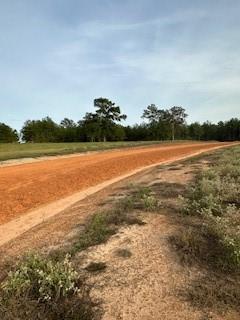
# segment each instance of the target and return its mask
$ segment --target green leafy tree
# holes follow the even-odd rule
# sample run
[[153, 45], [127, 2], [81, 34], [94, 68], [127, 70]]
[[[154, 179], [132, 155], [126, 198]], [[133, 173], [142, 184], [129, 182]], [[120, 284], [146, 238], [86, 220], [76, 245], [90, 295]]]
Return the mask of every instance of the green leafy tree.
[[100, 127], [101, 137], [103, 141], [107, 141], [107, 136], [111, 136], [111, 134], [114, 128], [115, 123], [126, 119], [127, 117], [126, 115], [121, 113], [120, 107], [115, 105], [115, 103], [114, 103], [108, 99], [104, 98], [99, 98], [94, 100], [94, 106], [97, 110], [96, 109], [96, 114], [98, 118]]
[[117, 124], [115, 124], [113, 128], [112, 133], [111, 140], [114, 141], [122, 141], [124, 140], [126, 136], [125, 132], [125, 128], [121, 125]]
[[22, 139], [26, 142], [57, 142], [59, 137], [59, 127], [50, 117], [46, 117], [41, 120], [27, 120], [24, 124], [24, 125], [21, 131], [22, 137]]
[[202, 124], [203, 135], [202, 133], [203, 140], [216, 140], [217, 138], [217, 125], [214, 124], [208, 121], [207, 121]]
[[161, 111], [163, 110], [159, 110], [155, 104], [150, 104], [144, 111], [142, 117], [143, 118], [147, 119], [150, 123], [158, 123], [161, 118]]
[[128, 141], [136, 141], [151, 140], [150, 134], [150, 130], [149, 126], [145, 123], [141, 123], [143, 124], [134, 124], [133, 126], [129, 126], [125, 127], [125, 135], [126, 135], [125, 139]]
[[60, 123], [60, 125], [64, 128], [75, 128], [77, 126], [75, 122], [72, 120], [68, 118], [64, 118]]
[[168, 122], [168, 114], [167, 110], [159, 109], [158, 108], [155, 104], [151, 104], [145, 109], [143, 113], [142, 118], [147, 119], [149, 123], [149, 135], [153, 140], [168, 139], [169, 135]]
[[189, 133], [189, 137], [194, 140], [200, 140], [202, 139], [203, 131], [201, 124], [197, 122], [195, 122], [191, 124], [188, 127]]
[[18, 142], [19, 139], [17, 131], [13, 129], [9, 126], [3, 123], [0, 123], [0, 143], [7, 143]]
[[77, 125], [73, 120], [66, 118], [65, 118], [60, 122], [59, 135], [59, 139], [62, 141], [67, 142], [71, 142], [78, 141], [79, 137], [78, 134], [78, 130]]
[[171, 126], [171, 134], [173, 142], [175, 139], [175, 132], [176, 126], [179, 126], [184, 124], [188, 115], [186, 114], [185, 109], [179, 106], [174, 106], [167, 111], [166, 117]]
[[100, 119], [98, 115], [94, 113], [86, 113], [83, 119], [84, 120], [79, 121], [79, 126], [82, 130], [84, 137], [85, 135], [85, 140], [88, 141], [94, 142], [95, 141], [99, 141], [101, 137], [100, 126]]

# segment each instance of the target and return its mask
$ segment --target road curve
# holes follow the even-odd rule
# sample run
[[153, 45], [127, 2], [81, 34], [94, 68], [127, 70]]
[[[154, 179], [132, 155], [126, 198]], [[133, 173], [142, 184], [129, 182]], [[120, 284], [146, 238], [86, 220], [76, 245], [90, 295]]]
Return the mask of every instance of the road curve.
[[94, 154], [49, 160], [40, 162], [9, 166], [0, 168], [0, 225], [8, 222], [35, 208], [55, 201], [71, 195], [75, 193], [97, 185], [106, 181], [126, 174], [137, 169], [181, 157], [188, 156], [197, 152], [210, 150], [217, 147], [232, 145], [228, 143], [184, 143], [182, 144], [167, 144], [141, 148], [133, 148], [121, 150], [117, 150]]

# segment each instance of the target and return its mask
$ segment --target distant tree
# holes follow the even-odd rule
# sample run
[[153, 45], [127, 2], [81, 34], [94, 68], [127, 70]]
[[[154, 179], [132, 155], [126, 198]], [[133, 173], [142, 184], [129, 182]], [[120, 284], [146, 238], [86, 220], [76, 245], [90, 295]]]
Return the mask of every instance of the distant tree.
[[217, 138], [217, 125], [215, 124], [210, 123], [212, 122], [207, 121], [202, 124], [203, 135], [202, 133], [203, 140], [216, 140]]
[[59, 133], [59, 127], [50, 117], [46, 117], [41, 120], [27, 120], [24, 124], [24, 125], [21, 131], [23, 141], [28, 142], [56, 142], [58, 141]]
[[77, 126], [75, 122], [73, 120], [66, 118], [65, 118], [60, 122], [60, 126], [62, 126], [64, 128], [75, 128]]
[[9, 143], [16, 142], [20, 139], [19, 138], [17, 131], [13, 129], [9, 126], [3, 123], [0, 123], [0, 143]]
[[121, 122], [121, 121], [126, 119], [127, 117], [126, 115], [121, 113], [120, 107], [115, 105], [115, 103], [114, 103], [108, 99], [104, 98], [98, 98], [94, 100], [94, 106], [97, 110], [96, 109], [96, 114], [98, 117], [102, 139], [104, 141], [106, 141], [108, 135], [111, 135], [111, 131], [112, 131], [116, 122]]
[[145, 124], [147, 123], [144, 123], [140, 124], [136, 124], [132, 126], [129, 126], [125, 127], [125, 139], [128, 141], [136, 141], [151, 140], [150, 134], [150, 130], [149, 125]]
[[185, 113], [185, 109], [179, 106], [174, 106], [167, 111], [167, 115], [166, 116], [171, 126], [172, 139], [174, 142], [175, 138], [175, 132], [176, 126], [183, 125], [185, 122], [188, 115]]
[[85, 137], [85, 140], [88, 141], [94, 142], [95, 141], [99, 141], [101, 137], [100, 124], [100, 119], [98, 115], [94, 113], [86, 113], [83, 119], [84, 120], [79, 121], [79, 126], [82, 130], [83, 133]]
[[117, 124], [113, 126], [112, 133], [111, 137], [110, 137], [112, 141], [122, 141], [124, 140], [126, 136], [125, 129], [122, 125]]
[[21, 132], [22, 140], [26, 142], [34, 142], [35, 134], [36, 134], [34, 128], [37, 121], [33, 120], [26, 120], [21, 130]]
[[142, 118], [148, 119], [147, 120], [151, 123], [158, 123], [160, 119], [161, 116], [160, 111], [155, 104], [152, 104], [148, 106], [143, 112]]
[[147, 119], [149, 123], [149, 129], [150, 137], [155, 140], [163, 139], [167, 139], [169, 134], [168, 130], [169, 132], [167, 123], [168, 119], [168, 114], [167, 110], [159, 109], [158, 108], [155, 104], [150, 104], [143, 112], [142, 118]]
[[59, 133], [59, 140], [66, 142], [72, 142], [77, 141], [79, 140], [77, 124], [72, 120], [67, 118], [65, 118], [60, 122]]
[[225, 131], [225, 140], [232, 141], [236, 140], [240, 140], [240, 120], [236, 118], [232, 118], [224, 123]]
[[[62, 142], [85, 141], [111, 141], [124, 140], [129, 141], [150, 140], [185, 139], [210, 140], [229, 141], [240, 140], [240, 119], [234, 118], [227, 121], [221, 121], [216, 124], [207, 121], [201, 124], [197, 122], [187, 125], [186, 122], [187, 115], [184, 108], [177, 106], [167, 109], [160, 109], [154, 104], [150, 104], [143, 112], [142, 118], [148, 121], [143, 123], [125, 127], [120, 122], [126, 119], [126, 115], [121, 113], [120, 107], [108, 99], [104, 98], [99, 98], [94, 100], [95, 113], [86, 113], [84, 117], [76, 123], [72, 120], [68, 118], [64, 118], [58, 125], [51, 118], [47, 117], [40, 120], [29, 120], [25, 122], [21, 131], [22, 140], [28, 142]], [[13, 142], [18, 141], [18, 136], [17, 131], [0, 122], [0, 142]]]
[[191, 124], [188, 127], [189, 133], [189, 137], [194, 140], [201, 140], [203, 134], [203, 130], [201, 124], [197, 122], [195, 122]]

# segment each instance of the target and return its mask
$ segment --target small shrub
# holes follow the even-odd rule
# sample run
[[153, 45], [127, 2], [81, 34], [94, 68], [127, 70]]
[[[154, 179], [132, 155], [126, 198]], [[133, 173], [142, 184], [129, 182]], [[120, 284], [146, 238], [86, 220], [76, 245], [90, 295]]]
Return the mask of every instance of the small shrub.
[[213, 166], [209, 169], [205, 170], [197, 176], [194, 184], [192, 185], [183, 201], [183, 211], [189, 215], [197, 215], [203, 219], [202, 225], [205, 225], [206, 237], [211, 238], [215, 245], [215, 250], [212, 250], [212, 256], [208, 254], [209, 259], [214, 256], [215, 266], [223, 270], [237, 270], [240, 266], [240, 214], [238, 209], [240, 202], [240, 162], [239, 157], [240, 153], [238, 149], [233, 150], [227, 150], [221, 159]]
[[128, 212], [133, 210], [134, 208], [134, 198], [131, 196], [127, 196], [117, 202], [116, 205], [116, 207], [122, 211], [124, 211]]
[[139, 187], [135, 192], [133, 196], [133, 200], [135, 204], [135, 208], [138, 209], [142, 209], [146, 211], [154, 211], [158, 209], [159, 207], [159, 203], [155, 196], [152, 193], [151, 189], [148, 187]]
[[151, 189], [148, 187], [140, 186], [142, 187], [138, 187], [135, 193], [135, 198], [140, 198], [140, 199], [146, 196], [150, 196], [151, 192]]
[[54, 263], [50, 260], [45, 259], [38, 255], [32, 254], [27, 257], [23, 263], [18, 266], [17, 270], [10, 272], [6, 280], [3, 282], [2, 287], [5, 296], [16, 296], [29, 295], [41, 301], [56, 301], [69, 295], [75, 294], [78, 290], [77, 284], [78, 276], [71, 263], [67, 255], [63, 261]]
[[240, 214], [238, 214], [233, 211], [228, 214], [227, 216], [223, 217], [209, 217], [208, 227], [209, 231], [213, 235], [217, 238], [219, 243], [222, 247], [221, 254], [218, 258], [219, 262], [221, 265], [222, 269], [231, 269], [238, 270], [240, 267]]
[[145, 211], [154, 211], [158, 209], [159, 207], [159, 203], [157, 199], [152, 195], [144, 195], [141, 200], [142, 205]]
[[189, 214], [195, 214], [200, 215], [204, 214], [218, 216], [223, 216], [227, 206], [230, 204], [240, 205], [240, 167], [239, 152], [231, 151], [227, 151], [223, 157], [213, 166], [209, 169], [203, 171], [197, 176], [196, 180], [189, 190], [185, 198], [184, 207], [184, 211]]
[[51, 319], [55, 320], [66, 319], [92, 319], [92, 314], [91, 310], [85, 289], [71, 263], [68, 255], [62, 262], [55, 262], [49, 259], [40, 256], [36, 254], [30, 254], [16, 267], [15, 271], [11, 271], [1, 286], [0, 295], [0, 313], [1, 319]]

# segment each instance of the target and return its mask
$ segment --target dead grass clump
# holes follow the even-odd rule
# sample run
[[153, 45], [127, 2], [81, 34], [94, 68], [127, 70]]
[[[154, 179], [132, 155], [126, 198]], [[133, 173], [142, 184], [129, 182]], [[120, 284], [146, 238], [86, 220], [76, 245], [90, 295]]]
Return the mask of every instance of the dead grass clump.
[[206, 254], [208, 251], [208, 242], [206, 238], [200, 233], [196, 232], [195, 228], [190, 227], [187, 229], [183, 229], [174, 235], [173, 235], [169, 238], [170, 242], [174, 247], [177, 252], [181, 262], [184, 263], [190, 264], [190, 266], [194, 262], [204, 260], [207, 258]]
[[236, 285], [236, 281], [240, 281], [238, 279], [226, 277], [226, 278], [216, 276], [215, 274], [209, 274], [209, 275], [201, 277], [197, 279], [191, 283], [189, 288], [185, 289], [182, 295], [186, 297], [193, 305], [202, 309], [210, 309], [220, 311], [224, 311], [230, 309], [239, 310], [240, 306], [240, 299], [239, 301], [240, 293], [240, 286]]
[[132, 212], [123, 211], [121, 208], [116, 208], [107, 212], [106, 213], [106, 220], [108, 224], [111, 224], [116, 226], [127, 225], [131, 225], [135, 224], [139, 225], [143, 225], [144, 223], [137, 215], [136, 213]]

